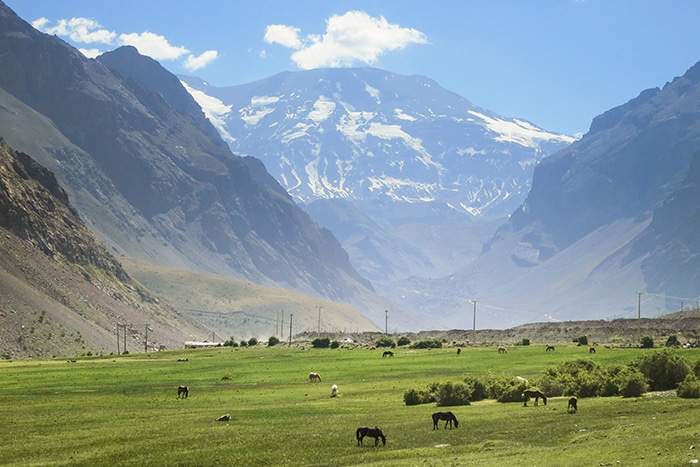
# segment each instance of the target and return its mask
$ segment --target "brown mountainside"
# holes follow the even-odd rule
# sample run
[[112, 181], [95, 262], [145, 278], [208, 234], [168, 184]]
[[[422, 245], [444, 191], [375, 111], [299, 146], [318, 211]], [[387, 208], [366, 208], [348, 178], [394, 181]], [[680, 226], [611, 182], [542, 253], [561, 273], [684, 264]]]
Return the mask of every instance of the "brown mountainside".
[[[99, 244], [68, 202], [68, 197], [51, 173], [23, 153], [14, 151], [0, 137], [0, 336], [0, 355], [6, 358], [116, 352], [116, 327], [118, 323], [125, 324], [127, 329], [126, 346], [134, 351], [161, 347], [181, 347], [183, 340], [207, 337], [209, 330], [188, 317], [163, 304], [127, 274], [118, 261]], [[149, 337], [145, 343], [146, 325]]]

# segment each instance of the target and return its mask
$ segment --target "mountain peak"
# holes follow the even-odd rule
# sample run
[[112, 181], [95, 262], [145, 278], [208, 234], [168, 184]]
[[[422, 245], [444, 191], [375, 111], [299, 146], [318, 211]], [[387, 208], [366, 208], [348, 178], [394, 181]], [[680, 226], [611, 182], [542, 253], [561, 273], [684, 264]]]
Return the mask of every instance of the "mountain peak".
[[509, 119], [475, 105], [464, 98], [439, 86], [435, 81], [420, 75], [405, 76], [374, 68], [345, 68], [287, 72], [245, 85], [217, 88], [190, 79], [189, 84], [201, 105], [235, 152], [260, 157], [275, 177], [300, 203], [319, 199], [340, 198], [359, 201], [378, 201], [408, 203], [438, 203], [472, 215], [506, 215], [515, 209], [526, 193], [533, 168], [544, 156], [573, 142], [575, 138], [548, 132], [523, 119]]

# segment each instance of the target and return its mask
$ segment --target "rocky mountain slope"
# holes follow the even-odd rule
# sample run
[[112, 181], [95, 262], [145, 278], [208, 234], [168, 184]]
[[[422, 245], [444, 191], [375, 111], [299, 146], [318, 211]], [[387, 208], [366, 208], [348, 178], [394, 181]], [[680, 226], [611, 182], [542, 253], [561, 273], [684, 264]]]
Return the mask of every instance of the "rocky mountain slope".
[[85, 221], [114, 252], [163, 265], [217, 273], [351, 303], [364, 311], [382, 310], [388, 305], [352, 267], [345, 251], [329, 231], [318, 226], [294, 202], [256, 159], [235, 157], [176, 78], [158, 64], [129, 47], [120, 48], [93, 61], [59, 39], [38, 32], [0, 2], [0, 92], [2, 132], [11, 146], [26, 152], [53, 171]]
[[411, 295], [407, 301], [427, 313], [438, 307], [447, 323], [459, 319], [463, 322], [471, 300], [477, 300], [481, 308], [480, 325], [505, 327], [524, 322], [634, 316], [641, 311], [647, 317], [680, 309], [700, 296], [700, 281], [697, 274], [698, 245], [694, 235], [697, 225], [697, 153], [700, 148], [700, 63], [660, 89], [645, 90], [635, 99], [596, 118], [587, 134], [569, 147], [543, 160], [535, 170], [532, 188], [526, 200], [487, 244], [481, 256], [458, 273], [437, 282], [406, 283], [395, 291], [397, 297]]
[[[0, 355], [6, 358], [116, 352], [116, 329], [118, 324], [126, 325], [128, 347], [138, 350], [181, 347], [184, 340], [208, 335], [209, 330], [194, 320], [163, 303], [128, 275], [117, 260], [100, 245], [69, 203], [66, 193], [59, 185], [54, 175], [24, 153], [13, 151], [0, 137], [0, 337]], [[146, 341], [146, 325], [150, 336]]]
[[[533, 168], [544, 156], [573, 142], [573, 137], [551, 133], [523, 120], [502, 117], [440, 87], [437, 83], [423, 76], [404, 76], [373, 68], [325, 69], [283, 73], [250, 84], [219, 88], [192, 77], [181, 77], [235, 152], [260, 157], [270, 172], [295, 199], [306, 205], [314, 219], [335, 233], [351, 256], [352, 265], [381, 289], [382, 283], [416, 275], [430, 278], [453, 272], [458, 260], [473, 258], [487, 238], [481, 235], [483, 225], [493, 219], [505, 217], [521, 203], [529, 189]], [[463, 246], [460, 241], [441, 249], [436, 246], [445, 244], [430, 233], [435, 232], [472, 232], [472, 241]], [[354, 223], [340, 221], [339, 205], [359, 213], [366, 221]]]

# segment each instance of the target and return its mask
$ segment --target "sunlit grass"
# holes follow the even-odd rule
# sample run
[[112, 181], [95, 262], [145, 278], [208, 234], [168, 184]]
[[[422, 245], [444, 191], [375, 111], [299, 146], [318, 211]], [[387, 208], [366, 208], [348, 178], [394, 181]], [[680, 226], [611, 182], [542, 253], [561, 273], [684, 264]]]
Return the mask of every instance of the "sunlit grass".
[[[578, 347], [558, 347], [554, 353], [535, 346], [511, 348], [504, 356], [492, 348], [466, 348], [459, 357], [453, 349], [410, 350], [399, 347], [394, 358], [381, 358], [381, 352], [362, 349], [222, 348], [108, 357], [79, 358], [75, 364], [60, 360], [31, 360], [0, 363], [0, 413], [4, 434], [0, 449], [0, 465], [249, 465], [254, 464], [339, 466], [367, 465], [680, 465], [698, 457], [689, 447], [700, 443], [700, 403], [695, 400], [666, 397], [580, 399], [578, 414], [566, 413], [566, 398], [550, 398], [547, 406], [535, 407], [484, 401], [451, 409], [461, 422], [457, 430], [433, 429], [430, 415], [437, 408], [433, 405], [404, 406], [404, 391], [436, 382], [459, 381], [466, 376], [483, 376], [494, 373], [535, 379], [546, 367], [581, 358], [593, 360], [603, 365], [627, 363], [646, 350], [600, 349], [595, 356]], [[387, 436], [387, 446], [374, 447], [372, 438], [359, 448], [353, 436], [357, 426], [379, 426]], [[185, 383], [190, 389], [190, 398], [178, 401], [176, 387]], [[317, 371], [324, 377], [322, 383], [309, 383], [308, 372]], [[700, 355], [693, 349], [682, 353], [692, 364]], [[339, 385], [340, 396], [330, 398], [331, 384]], [[215, 422], [216, 416], [231, 414], [231, 422]], [[176, 361], [187, 356], [188, 362]]]

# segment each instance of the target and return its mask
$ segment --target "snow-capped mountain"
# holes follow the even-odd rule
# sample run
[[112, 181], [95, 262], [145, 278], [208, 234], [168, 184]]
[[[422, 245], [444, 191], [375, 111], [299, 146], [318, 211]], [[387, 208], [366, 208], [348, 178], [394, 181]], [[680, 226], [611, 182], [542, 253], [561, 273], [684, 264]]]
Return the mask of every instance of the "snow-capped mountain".
[[437, 203], [471, 215], [505, 216], [514, 211], [528, 193], [534, 166], [545, 156], [574, 142], [573, 137], [546, 131], [524, 120], [505, 118], [474, 104], [423, 76], [404, 76], [372, 68], [324, 69], [283, 73], [250, 84], [218, 88], [195, 78], [180, 77], [235, 153], [254, 155], [264, 161], [268, 170], [297, 201], [307, 203], [320, 199], [341, 198], [352, 201], [389, 201], [403, 203]]

